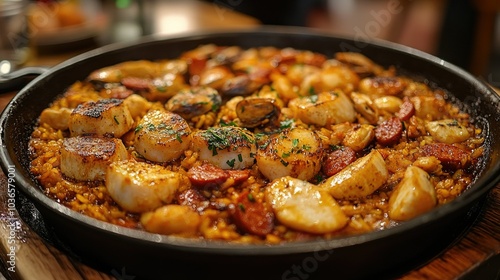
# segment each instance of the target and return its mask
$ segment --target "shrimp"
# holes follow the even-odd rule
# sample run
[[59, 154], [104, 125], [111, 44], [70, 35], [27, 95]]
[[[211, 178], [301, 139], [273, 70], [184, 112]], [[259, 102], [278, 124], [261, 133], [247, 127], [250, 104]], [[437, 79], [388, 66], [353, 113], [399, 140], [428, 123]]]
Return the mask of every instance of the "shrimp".
[[347, 223], [348, 219], [337, 203], [328, 192], [312, 184], [305, 181], [287, 176], [273, 181], [267, 187], [265, 193], [266, 200], [271, 206], [278, 220], [283, 224], [291, 228], [302, 231], [315, 234], [322, 234], [332, 232], [343, 228]]
[[130, 130], [133, 126], [134, 122], [128, 107], [119, 99], [103, 99], [96, 102], [91, 101], [78, 105], [73, 111], [70, 116], [68, 125], [71, 135], [74, 136], [88, 134], [94, 134], [98, 136], [110, 136], [118, 138], [120, 137]]
[[60, 165], [61, 171], [67, 177], [77, 180], [85, 181], [104, 180], [107, 167], [111, 162], [128, 159], [128, 153], [124, 145], [120, 139], [112, 138], [103, 138], [84, 136], [76, 136], [78, 137], [64, 138], [61, 150], [61, 161]]
[[127, 161], [117, 161], [112, 163], [108, 166], [105, 178], [105, 184], [110, 195], [119, 206], [128, 211], [135, 213], [141, 213], [154, 210], [173, 201], [176, 193], [180, 186], [190, 186], [189, 180], [186, 176], [179, 173], [170, 171], [161, 166], [143, 162]]
[[157, 162], [166, 162], [174, 160], [178, 158], [189, 148], [191, 141], [191, 130], [185, 120], [179, 115], [169, 112], [157, 110], [152, 110], [145, 115], [138, 124], [135, 130], [135, 136], [134, 147], [140, 155], [149, 160]]
[[256, 144], [254, 135], [249, 131], [243, 128], [230, 126], [226, 127], [216, 127], [198, 131], [193, 133], [192, 148], [193, 151], [198, 152], [200, 160], [204, 160], [223, 169], [242, 169], [249, 168], [254, 164], [256, 151]]
[[263, 175], [270, 180], [286, 176], [290, 176], [304, 180], [309, 180], [315, 176], [321, 168], [321, 161], [323, 154], [322, 143], [317, 134], [310, 130], [297, 127], [282, 132], [271, 137], [268, 142], [258, 148], [256, 159], [258, 168]]

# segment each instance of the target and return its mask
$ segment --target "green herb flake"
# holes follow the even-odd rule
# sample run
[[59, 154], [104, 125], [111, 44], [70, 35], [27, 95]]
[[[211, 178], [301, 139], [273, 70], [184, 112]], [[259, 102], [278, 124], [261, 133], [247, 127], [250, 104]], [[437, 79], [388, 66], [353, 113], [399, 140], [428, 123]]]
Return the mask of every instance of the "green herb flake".
[[164, 86], [156, 86], [156, 90], [160, 92], [166, 92], [167, 90], [168, 89]]
[[226, 161], [226, 163], [229, 167], [233, 168], [235, 164], [235, 159], [230, 160]]
[[238, 158], [239, 162], [243, 162], [243, 158], [241, 154], [238, 154]]
[[116, 116], [113, 116], [113, 118], [117, 125], [118, 124], [119, 125], [120, 124]]
[[288, 120], [281, 121], [280, 124], [280, 129], [282, 130], [286, 129], [291, 128], [294, 122], [294, 120], [292, 119], [286, 119]]
[[183, 142], [181, 138], [181, 136], [178, 132], [176, 135], [176, 140], [180, 142], [180, 143], [184, 143]]
[[219, 124], [221, 127], [236, 126], [237, 126], [235, 122], [234, 121], [226, 122], [224, 120], [220, 120]]
[[135, 129], [134, 132], [136, 133], [140, 131], [141, 129], [142, 131], [143, 126], [142, 125], [138, 125]]
[[308, 93], [309, 91], [309, 95], [314, 96], [316, 93], [315, 88], [312, 86], [310, 86]]
[[282, 159], [280, 159], [281, 164], [286, 167], [290, 164], [289, 163]]
[[149, 123], [148, 125], [147, 123], [147, 129], [150, 131], [152, 131], [156, 129], [155, 125], [153, 123]]
[[318, 95], [312, 95], [307, 98], [311, 101], [310, 102], [314, 104], [317, 103], [318, 99]]
[[290, 155], [290, 153], [282, 153], [282, 156], [280, 157], [284, 158], [288, 158]]
[[238, 205], [239, 209], [243, 212], [245, 212], [245, 210], [246, 210], [244, 205], [242, 203], [238, 203]]
[[247, 197], [250, 202], [255, 202], [256, 201], [253, 195], [251, 194], [253, 193], [248, 193]]
[[294, 147], [294, 148], [298, 146], [299, 141], [300, 140], [295, 138], [293, 139], [292, 140], [292, 147]]

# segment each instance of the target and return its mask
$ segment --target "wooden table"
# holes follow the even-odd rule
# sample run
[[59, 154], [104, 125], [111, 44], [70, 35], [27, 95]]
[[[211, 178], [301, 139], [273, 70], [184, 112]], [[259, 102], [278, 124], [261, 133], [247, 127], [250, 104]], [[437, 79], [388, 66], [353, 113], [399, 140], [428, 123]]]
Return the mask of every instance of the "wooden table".
[[[16, 212], [12, 217], [9, 213], [7, 197], [7, 175], [0, 172], [0, 272], [9, 279], [72, 279], [135, 279], [131, 276], [127, 278], [123, 271], [100, 271], [86, 265], [67, 255], [57, 246], [52, 245], [40, 236], [25, 223]], [[454, 279], [463, 277], [467, 279], [479, 279], [477, 273], [486, 271], [481, 268], [483, 265], [498, 276], [500, 272], [498, 262], [490, 264], [489, 260], [498, 259], [500, 255], [500, 186], [496, 186], [489, 195], [476, 222], [465, 235], [454, 243], [450, 248], [421, 267], [400, 276], [399, 279]], [[184, 8], [189, 17], [196, 18], [189, 28], [195, 30], [214, 27], [235, 27], [254, 26], [260, 24], [256, 20], [234, 12], [227, 8], [199, 2], [191, 2], [185, 5], [176, 2], [174, 12], [182, 14]], [[62, 54], [38, 57], [28, 64], [34, 65], [54, 65], [77, 53], [71, 52]], [[15, 272], [9, 271], [10, 250], [12, 240], [16, 240], [15, 257]], [[0, 95], [0, 109], [3, 110], [15, 93]], [[16, 234], [14, 238], [9, 237], [11, 224], [16, 226]]]

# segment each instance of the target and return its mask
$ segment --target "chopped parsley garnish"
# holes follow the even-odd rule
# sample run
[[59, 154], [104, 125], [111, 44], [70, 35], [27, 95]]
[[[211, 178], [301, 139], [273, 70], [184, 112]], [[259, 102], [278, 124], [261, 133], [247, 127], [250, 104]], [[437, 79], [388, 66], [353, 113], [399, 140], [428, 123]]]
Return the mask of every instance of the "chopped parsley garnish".
[[310, 101], [312, 103], [316, 103], [318, 100], [318, 95], [312, 95], [308, 97], [307, 97]]
[[230, 160], [226, 161], [226, 164], [232, 168], [233, 166], [234, 168], [235, 163], [235, 159]]
[[238, 154], [238, 158], [239, 162], [243, 162], [243, 158], [241, 154]]
[[250, 202], [255, 202], [256, 201], [254, 197], [251, 193], [248, 193], [247, 197]]
[[280, 159], [281, 164], [285, 166], [286, 167], [290, 164], [282, 159]]
[[220, 123], [219, 123], [221, 127], [233, 126], [237, 126], [235, 122], [234, 121], [226, 122], [224, 120], [220, 120]]
[[292, 119], [286, 119], [288, 120], [281, 121], [280, 124], [280, 129], [282, 130], [286, 129], [291, 128], [294, 122], [294, 120]]
[[113, 118], [117, 125], [118, 124], [119, 125], [120, 124], [116, 116], [113, 116]]
[[147, 123], [147, 129], [150, 131], [152, 131], [156, 129], [155, 125], [153, 123], [149, 123], [148, 125]]
[[142, 131], [143, 126], [142, 125], [138, 125], [135, 129], [134, 132], [136, 133], [140, 131], [141, 129]]
[[244, 205], [242, 203], [238, 203], [238, 205], [239, 209], [243, 212], [245, 212], [245, 210], [246, 210]]
[[293, 139], [292, 140], [292, 147], [294, 147], [294, 148], [298, 146], [299, 140], [300, 139], [295, 138]]

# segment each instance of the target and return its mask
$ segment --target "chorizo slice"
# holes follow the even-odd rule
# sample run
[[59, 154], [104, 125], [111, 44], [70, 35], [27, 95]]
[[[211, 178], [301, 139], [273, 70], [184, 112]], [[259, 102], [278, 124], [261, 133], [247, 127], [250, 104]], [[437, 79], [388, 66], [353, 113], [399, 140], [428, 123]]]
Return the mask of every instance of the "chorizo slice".
[[456, 170], [456, 169], [465, 168], [469, 165], [471, 161], [469, 152], [465, 151], [465, 150], [453, 145], [444, 143], [433, 143], [423, 146], [422, 150], [425, 156], [435, 156], [439, 160], [440, 160], [443, 167]]
[[260, 236], [265, 236], [273, 230], [274, 226], [274, 214], [266, 208], [264, 204], [256, 200], [248, 190], [241, 193], [235, 204], [230, 205], [229, 211], [235, 223], [242, 231]]
[[378, 143], [384, 146], [389, 146], [397, 143], [400, 139], [402, 135], [403, 129], [403, 125], [400, 119], [394, 117], [383, 122], [375, 128], [375, 136], [377, 143]]
[[343, 147], [336, 150], [327, 155], [322, 168], [323, 173], [327, 176], [330, 177], [336, 174], [353, 162], [357, 159], [356, 152], [352, 149], [348, 147]]
[[229, 173], [222, 169], [218, 167], [211, 164], [205, 164], [193, 167], [188, 170], [187, 175], [192, 184], [197, 187], [204, 187], [217, 186], [223, 183], [230, 177]]
[[405, 121], [409, 120], [415, 113], [415, 107], [412, 102], [408, 99], [405, 99], [401, 105], [399, 110], [396, 114], [396, 115], [400, 120]]
[[147, 91], [149, 90], [152, 83], [151, 79], [144, 78], [130, 77], [125, 77], [121, 80], [121, 84], [127, 88], [136, 91]]

